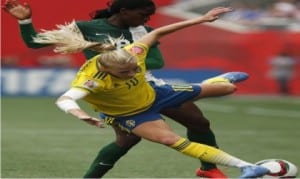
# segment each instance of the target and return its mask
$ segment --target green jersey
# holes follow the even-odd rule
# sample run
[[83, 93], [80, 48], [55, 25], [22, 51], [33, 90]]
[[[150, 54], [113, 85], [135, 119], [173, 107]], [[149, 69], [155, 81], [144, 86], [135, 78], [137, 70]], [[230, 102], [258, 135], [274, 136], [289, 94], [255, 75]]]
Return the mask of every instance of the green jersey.
[[[89, 41], [98, 41], [102, 42], [107, 39], [107, 35], [116, 38], [123, 36], [124, 40], [121, 41], [116, 45], [121, 48], [139, 39], [139, 38], [152, 30], [152, 28], [145, 26], [132, 27], [128, 28], [121, 29], [110, 24], [104, 17], [103, 19], [97, 19], [89, 21], [77, 21], [76, 23], [81, 31], [85, 39]], [[162, 55], [158, 47], [158, 44], [154, 44], [149, 50], [148, 54], [146, 58], [146, 65], [147, 69], [158, 69], [163, 67], [164, 63]], [[47, 46], [43, 44], [34, 43], [32, 37], [36, 36], [37, 32], [34, 28], [32, 23], [27, 24], [21, 24], [20, 26], [22, 38], [28, 47], [33, 48], [39, 48]], [[99, 54], [96, 51], [86, 50], [83, 52], [87, 60]]]

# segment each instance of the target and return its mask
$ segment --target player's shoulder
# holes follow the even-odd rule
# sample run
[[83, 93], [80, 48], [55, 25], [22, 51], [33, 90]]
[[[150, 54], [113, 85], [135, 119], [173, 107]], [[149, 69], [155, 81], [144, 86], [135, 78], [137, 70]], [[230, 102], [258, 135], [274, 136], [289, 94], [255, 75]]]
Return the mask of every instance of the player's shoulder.
[[144, 61], [146, 56], [147, 56], [147, 51], [148, 53], [149, 48], [148, 46], [142, 43], [138, 42], [134, 42], [134, 43], [128, 45], [123, 48], [129, 53], [137, 57], [138, 57], [139, 61]]

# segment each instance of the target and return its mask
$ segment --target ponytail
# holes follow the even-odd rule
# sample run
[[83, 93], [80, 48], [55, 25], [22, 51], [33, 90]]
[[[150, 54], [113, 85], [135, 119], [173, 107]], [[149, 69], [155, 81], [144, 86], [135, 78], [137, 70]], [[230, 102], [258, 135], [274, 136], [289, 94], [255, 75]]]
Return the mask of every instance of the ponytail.
[[67, 23], [64, 25], [57, 25], [58, 29], [54, 30], [42, 30], [42, 32], [37, 34], [37, 36], [33, 38], [34, 43], [47, 44], [55, 45], [54, 52], [63, 54], [74, 53], [80, 52], [86, 49], [90, 49], [98, 52], [102, 52], [114, 50], [116, 49], [115, 45], [117, 41], [124, 37], [122, 37], [115, 39], [109, 36], [108, 37], [106, 41], [104, 43], [98, 42], [89, 41], [85, 40], [83, 35], [82, 34], [75, 21], [71, 22], [73, 23]]

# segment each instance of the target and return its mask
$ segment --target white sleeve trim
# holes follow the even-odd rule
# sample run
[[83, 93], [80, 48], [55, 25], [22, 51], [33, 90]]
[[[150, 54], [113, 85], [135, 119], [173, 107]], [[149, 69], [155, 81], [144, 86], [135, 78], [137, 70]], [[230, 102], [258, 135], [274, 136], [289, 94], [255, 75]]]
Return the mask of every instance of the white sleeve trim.
[[61, 96], [66, 96], [71, 98], [76, 101], [77, 100], [81, 99], [88, 95], [89, 93], [89, 92], [75, 88], [72, 88], [70, 89]]
[[18, 20], [18, 23], [21, 24], [28, 24], [32, 23], [32, 19], [30, 18], [28, 19]]

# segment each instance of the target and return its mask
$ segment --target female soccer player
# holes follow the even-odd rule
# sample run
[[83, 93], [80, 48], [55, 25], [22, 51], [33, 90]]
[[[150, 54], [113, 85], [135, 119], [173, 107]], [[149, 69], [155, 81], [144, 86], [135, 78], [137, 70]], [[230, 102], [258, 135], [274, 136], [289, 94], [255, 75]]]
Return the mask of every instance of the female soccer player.
[[[80, 21], [76, 22], [82, 34], [87, 39], [102, 42], [108, 37], [102, 34], [108, 34], [115, 38], [123, 35], [122, 42], [118, 43], [118, 47], [122, 47], [138, 39], [153, 29], [144, 25], [155, 12], [155, 5], [152, 0], [113, 0], [107, 9], [97, 11], [92, 15], [95, 20], [89, 21]], [[217, 147], [217, 143], [213, 132], [210, 127], [209, 121], [205, 118], [199, 108], [192, 101], [187, 101], [178, 108], [171, 108], [162, 110], [161, 113], [187, 127], [187, 136], [189, 140]], [[117, 135], [116, 141], [109, 144], [101, 149], [84, 177], [89, 178], [100, 178], [124, 155], [135, 145], [140, 141], [140, 137], [133, 134], [129, 135], [125, 134], [117, 128], [114, 129]], [[37, 34], [31, 22], [31, 10], [28, 4], [21, 5], [18, 0], [6, 0], [4, 10], [19, 20], [22, 38], [28, 47], [33, 48], [40, 48], [48, 45], [42, 44], [34, 43], [32, 39]], [[163, 67], [163, 58], [156, 43], [149, 48], [146, 60], [146, 65], [147, 69], [158, 69]], [[221, 171], [217, 169], [215, 164], [201, 161], [202, 166], [197, 171], [198, 176], [210, 178], [227, 178]], [[87, 59], [91, 58], [100, 52], [92, 51], [87, 48], [84, 52]], [[147, 77], [149, 81], [153, 81], [160, 84], [164, 84], [163, 80], [157, 80], [148, 74]], [[104, 163], [107, 165], [100, 165]]]
[[[108, 36], [110, 43], [90, 42], [83, 39], [80, 32], [78, 33], [77, 24], [73, 23], [58, 30], [48, 31], [39, 34], [34, 40], [39, 43], [56, 44], [55, 51], [62, 53], [76, 52], [87, 48], [103, 52], [85, 63], [80, 69], [69, 90], [59, 97], [56, 103], [59, 108], [64, 111], [71, 114], [77, 118], [97, 127], [103, 127], [103, 122], [100, 120], [91, 116], [79, 107], [76, 101], [81, 99], [87, 102], [97, 111], [101, 112], [100, 116], [104, 122], [130, 134], [132, 133], [147, 140], [165, 145], [187, 155], [207, 162], [240, 168], [242, 173], [240, 178], [251, 178], [263, 176], [270, 171], [262, 166], [257, 166], [230, 155], [216, 148], [195, 142], [189, 141], [173, 132], [160, 115], [160, 111], [165, 108], [173, 107], [175, 108], [187, 101], [193, 101], [204, 97], [219, 96], [228, 94], [235, 90], [236, 86], [229, 81], [226, 75], [213, 78], [203, 83], [184, 86], [158, 85], [146, 81], [145, 76], [146, 71], [145, 60], [149, 49], [157, 40], [166, 35], [187, 27], [202, 23], [215, 21], [222, 14], [232, 10], [229, 8], [219, 7], [211, 10], [204, 15], [196, 18], [160, 27], [145, 35], [135, 42], [122, 48], [116, 49], [115, 44], [120, 41], [122, 41], [122, 37], [115, 39]], [[74, 39], [83, 43], [75, 43]]]

